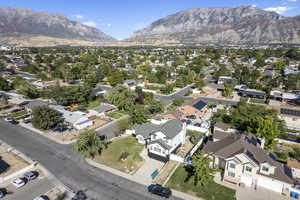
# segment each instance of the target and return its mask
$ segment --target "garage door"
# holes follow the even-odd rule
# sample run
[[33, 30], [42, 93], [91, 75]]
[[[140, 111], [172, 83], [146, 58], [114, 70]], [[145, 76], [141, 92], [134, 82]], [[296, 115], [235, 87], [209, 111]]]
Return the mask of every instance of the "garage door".
[[245, 184], [247, 187], [251, 187], [252, 185], [252, 177], [250, 176], [242, 176], [241, 178], [241, 182]]
[[280, 193], [283, 191], [283, 185], [280, 183], [279, 182], [266, 179], [258, 179], [257, 184], [258, 187], [263, 187], [270, 190]]

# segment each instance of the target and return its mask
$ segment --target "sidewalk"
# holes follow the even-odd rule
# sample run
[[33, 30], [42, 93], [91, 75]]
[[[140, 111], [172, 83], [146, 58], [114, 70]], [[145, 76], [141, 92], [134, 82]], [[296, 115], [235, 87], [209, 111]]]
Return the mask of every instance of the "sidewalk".
[[44, 137], [46, 137], [51, 140], [57, 143], [65, 145], [68, 144], [72, 144], [76, 142], [76, 140], [70, 141], [63, 141], [59, 139], [54, 136], [52, 136], [48, 133], [45, 133], [35, 128], [24, 123], [20, 123], [19, 125], [38, 134]]
[[[138, 177], [133, 176], [135, 175], [130, 175], [117, 170], [101, 164], [89, 159], [86, 159], [87, 163], [94, 167], [107, 171], [114, 174], [130, 180], [143, 185], [145, 186], [149, 186], [146, 183], [139, 180]], [[175, 190], [173, 189], [172, 188], [173, 195], [184, 199], [187, 200], [202, 200], [198, 198]]]

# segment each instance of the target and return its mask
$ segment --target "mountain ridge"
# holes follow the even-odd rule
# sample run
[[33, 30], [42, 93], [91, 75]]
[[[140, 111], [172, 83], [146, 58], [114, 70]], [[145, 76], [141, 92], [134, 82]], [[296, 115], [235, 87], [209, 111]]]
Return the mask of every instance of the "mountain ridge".
[[[55, 38], [62, 40], [71, 40], [86, 41], [91, 43], [98, 42], [111, 42], [116, 41], [113, 37], [109, 36], [96, 28], [88, 26], [72, 20], [63, 15], [45, 12], [36, 12], [29, 8], [12, 8], [0, 6], [0, 34], [2, 35], [2, 40], [6, 40], [3, 37], [8, 37], [12, 34], [18, 34], [22, 36], [22, 38], [40, 36], [51, 38], [54, 42]], [[18, 39], [17, 37], [15, 43], [21, 42], [23, 41], [17, 41]]]
[[300, 43], [300, 16], [290, 17], [285, 17], [274, 12], [267, 11], [251, 6], [240, 6], [233, 8], [226, 7], [224, 8], [194, 8], [172, 14], [155, 21], [145, 28], [134, 32], [134, 36], [123, 41], [125, 42], [139, 44], [145, 43], [150, 44], [160, 44], [160, 41], [175, 43], [179, 44], [211, 42], [218, 43], [260, 43], [264, 42], [269, 43]]

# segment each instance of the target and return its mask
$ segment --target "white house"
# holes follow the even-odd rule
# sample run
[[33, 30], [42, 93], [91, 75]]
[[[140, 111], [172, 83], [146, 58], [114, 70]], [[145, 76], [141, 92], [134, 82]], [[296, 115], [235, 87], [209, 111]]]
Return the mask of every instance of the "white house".
[[66, 110], [65, 110], [63, 106], [55, 106], [54, 109], [61, 113], [66, 122], [67, 122], [75, 128], [75, 129], [80, 130], [88, 127], [93, 125], [93, 121], [88, 118], [87, 114], [79, 111], [73, 112]]
[[204, 146], [203, 150], [207, 153], [212, 154], [213, 161], [211, 164], [216, 167], [224, 170], [222, 177], [223, 181], [255, 189], [261, 187], [272, 191], [289, 195], [294, 182], [291, 171], [289, 167], [276, 161], [273, 155], [263, 149], [264, 142], [259, 140], [250, 134], [248, 135], [236, 134], [228, 134], [228, 137], [218, 141], [210, 141]]
[[139, 143], [146, 145], [148, 150], [149, 156], [162, 160], [168, 160], [171, 153], [172, 153], [185, 142], [186, 134], [186, 124], [177, 119], [173, 119], [159, 124], [147, 123], [135, 126], [134, 134], [138, 140]]

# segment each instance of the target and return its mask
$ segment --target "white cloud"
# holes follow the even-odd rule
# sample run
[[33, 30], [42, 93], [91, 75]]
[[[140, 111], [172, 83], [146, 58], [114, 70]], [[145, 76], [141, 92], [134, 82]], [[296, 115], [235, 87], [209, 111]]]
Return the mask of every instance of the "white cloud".
[[254, 4], [251, 6], [256, 8], [257, 6], [258, 5]]
[[289, 2], [297, 2], [299, 0], [286, 0]]
[[79, 19], [83, 19], [85, 17], [82, 15], [78, 14], [73, 16], [75, 17], [73, 18]]
[[270, 7], [263, 10], [269, 11], [273, 11], [279, 14], [282, 14], [290, 10], [295, 9], [295, 7], [281, 6], [277, 7]]
[[91, 27], [97, 27], [97, 23], [93, 21], [85, 21], [87, 22], [83, 22], [83, 24]]
[[111, 27], [113, 25], [111, 24], [107, 24], [108, 27]]

